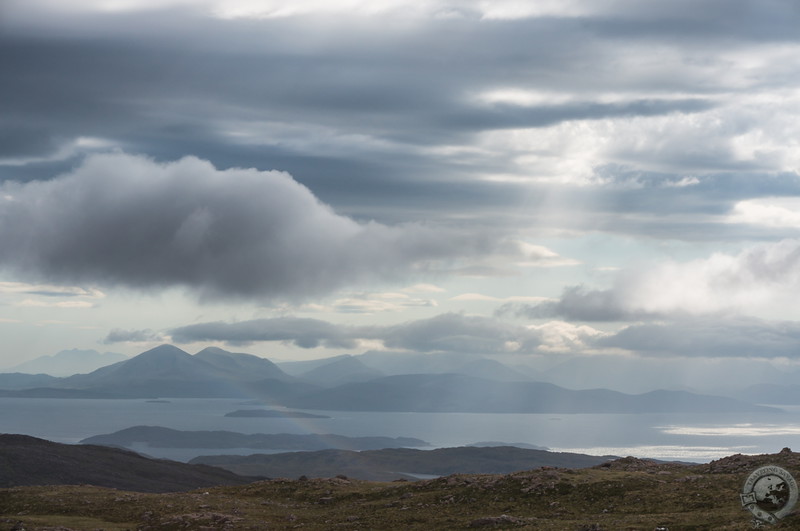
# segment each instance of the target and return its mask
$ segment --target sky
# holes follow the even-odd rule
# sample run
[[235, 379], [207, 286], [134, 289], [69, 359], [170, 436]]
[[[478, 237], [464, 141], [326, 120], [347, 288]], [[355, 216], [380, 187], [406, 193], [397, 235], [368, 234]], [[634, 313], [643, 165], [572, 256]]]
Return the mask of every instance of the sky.
[[212, 345], [280, 360], [299, 360], [376, 351], [476, 356], [546, 365], [592, 355], [677, 364], [690, 360], [762, 360], [794, 367], [800, 357], [800, 52], [800, 4], [792, 0], [560, 0], [362, 1], [2, 0], [0, 15], [0, 368], [72, 347], [134, 354], [168, 342], [192, 352]]

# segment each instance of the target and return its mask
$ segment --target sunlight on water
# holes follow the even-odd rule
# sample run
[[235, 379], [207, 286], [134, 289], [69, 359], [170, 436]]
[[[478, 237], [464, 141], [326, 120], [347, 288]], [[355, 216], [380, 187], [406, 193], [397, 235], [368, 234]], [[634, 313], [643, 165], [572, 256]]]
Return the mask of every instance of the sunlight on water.
[[721, 426], [666, 426], [656, 427], [664, 433], [673, 435], [694, 436], [733, 436], [756, 437], [796, 435], [800, 434], [800, 425], [756, 424], [745, 423], [740, 424]]
[[755, 446], [724, 447], [680, 446], [636, 446], [632, 447], [606, 447], [568, 448], [550, 448], [554, 451], [579, 453], [593, 455], [610, 455], [622, 457], [631, 456], [648, 459], [672, 460], [696, 462], [706, 462], [739, 453], [746, 454], [758, 453]]

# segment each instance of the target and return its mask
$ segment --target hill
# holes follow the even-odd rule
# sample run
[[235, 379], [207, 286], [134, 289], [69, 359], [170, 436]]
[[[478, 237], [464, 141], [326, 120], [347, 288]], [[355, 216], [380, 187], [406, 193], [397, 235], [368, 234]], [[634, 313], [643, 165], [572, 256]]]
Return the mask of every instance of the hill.
[[[9, 528], [36, 530], [60, 526], [75, 530], [104, 530], [223, 529], [231, 530], [300, 528], [310, 531], [341, 529], [418, 530], [445, 529], [533, 529], [545, 531], [660, 530], [752, 530], [750, 514], [741, 508], [740, 495], [745, 478], [757, 468], [769, 464], [783, 466], [797, 477], [800, 470], [800, 454], [785, 450], [777, 454], [754, 456], [735, 455], [703, 465], [661, 464], [629, 457], [583, 469], [542, 468], [503, 475], [456, 475], [415, 482], [376, 483], [343, 478], [299, 480], [277, 479], [238, 486], [209, 488], [202, 491], [159, 494], [129, 493], [89, 486], [21, 487], [0, 490], [0, 522], [7, 522]], [[796, 511], [769, 529], [797, 529], [800, 525], [800, 515]]]
[[56, 377], [63, 377], [81, 373], [87, 373], [111, 364], [126, 360], [128, 358], [122, 354], [109, 352], [101, 353], [95, 350], [70, 349], [61, 351], [53, 355], [42, 356], [6, 369], [10, 373], [17, 372], [31, 374], [44, 374]]
[[310, 393], [287, 400], [286, 406], [303, 409], [359, 411], [457, 412], [496, 413], [644, 413], [778, 411], [776, 409], [757, 406], [730, 398], [699, 395], [681, 391], [654, 391], [638, 395], [632, 395], [601, 389], [574, 391], [543, 382], [503, 382], [456, 374], [412, 374], [385, 377], [365, 382], [351, 383]]
[[332, 448], [355, 450], [362, 450], [395, 447], [419, 447], [428, 446], [427, 442], [418, 439], [406, 437], [350, 437], [332, 434], [245, 434], [227, 431], [181, 431], [163, 427], [149, 426], [136, 426], [110, 434], [93, 436], [82, 440], [81, 444], [97, 444], [111, 446], [129, 447], [134, 443], [146, 443], [149, 447], [162, 448], [194, 448], [223, 449], [236, 448], [288, 450], [316, 450]]
[[205, 464], [221, 467], [241, 475], [277, 477], [329, 477], [344, 475], [358, 479], [381, 481], [391, 481], [399, 479], [415, 479], [421, 476], [441, 476], [459, 473], [506, 473], [542, 467], [584, 468], [608, 461], [611, 457], [505, 447], [459, 447], [428, 450], [401, 448], [390, 448], [357, 452], [345, 450], [325, 450], [313, 452], [298, 452], [274, 454], [201, 456], [194, 459], [190, 463]]
[[218, 485], [239, 485], [253, 482], [254, 478], [246, 478], [221, 469], [208, 466], [192, 465], [170, 461], [149, 459], [129, 451], [102, 446], [61, 444], [23, 435], [0, 434], [0, 488], [30, 485], [54, 485], [87, 484], [141, 492], [166, 492], [187, 490]]
[[58, 378], [45, 374], [31, 374], [15, 372], [13, 373], [0, 373], [0, 389], [5, 390], [14, 390], [25, 389], [48, 386], [58, 382]]
[[331, 387], [353, 382], [366, 381], [380, 377], [385, 376], [382, 372], [367, 366], [355, 357], [349, 356], [339, 357], [329, 363], [318, 366], [300, 374], [303, 379], [322, 386]]

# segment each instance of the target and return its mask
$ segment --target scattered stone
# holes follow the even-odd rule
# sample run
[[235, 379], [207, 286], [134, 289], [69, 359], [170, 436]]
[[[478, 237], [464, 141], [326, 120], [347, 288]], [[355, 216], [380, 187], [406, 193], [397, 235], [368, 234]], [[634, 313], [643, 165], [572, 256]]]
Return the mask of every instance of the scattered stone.
[[155, 522], [150, 522], [138, 527], [136, 531], [157, 531], [167, 529], [227, 530], [233, 529], [236, 522], [242, 519], [219, 513], [190, 513], [165, 518]]
[[502, 515], [495, 517], [486, 517], [474, 520], [467, 525], [471, 528], [486, 527], [506, 526], [510, 525], [515, 526], [524, 526], [530, 524], [529, 520], [511, 516], [509, 515]]

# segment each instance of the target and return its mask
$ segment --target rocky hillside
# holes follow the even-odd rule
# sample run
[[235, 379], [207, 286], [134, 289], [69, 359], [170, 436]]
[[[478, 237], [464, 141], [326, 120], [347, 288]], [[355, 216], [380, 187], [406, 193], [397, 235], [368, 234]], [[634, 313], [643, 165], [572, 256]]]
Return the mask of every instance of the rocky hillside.
[[[782, 466], [797, 476], [800, 471], [800, 454], [785, 450], [778, 454], [757, 456], [738, 455], [701, 465], [660, 464], [634, 458], [624, 458], [586, 469], [544, 468], [504, 475], [454, 475], [426, 481], [381, 483], [352, 480], [345, 477], [304, 480], [277, 479], [244, 485], [158, 495], [126, 492], [87, 486], [59, 487], [20, 487], [0, 490], [0, 523], [10, 529], [42, 530], [59, 526], [68, 529], [140, 530], [283, 529], [325, 530], [336, 529], [521, 529], [585, 531], [592, 530], [751, 530], [750, 514], [741, 508], [739, 494], [749, 473], [766, 463]], [[800, 515], [795, 512], [770, 529], [798, 529]]]

